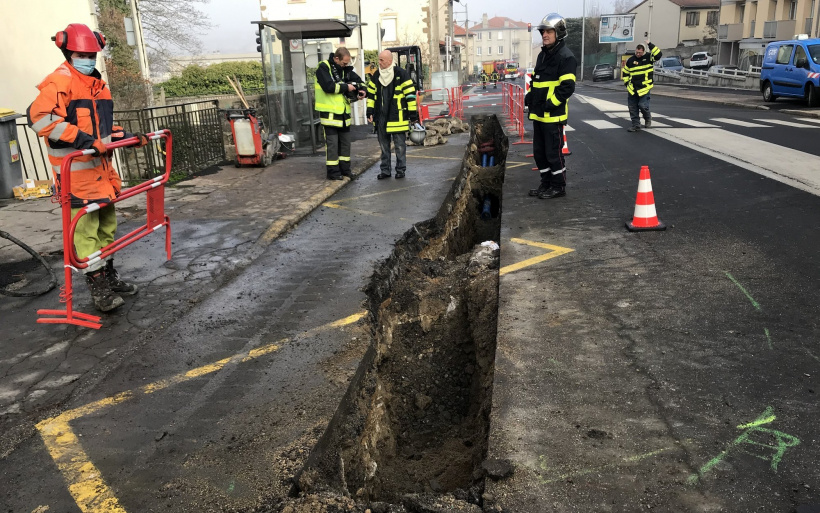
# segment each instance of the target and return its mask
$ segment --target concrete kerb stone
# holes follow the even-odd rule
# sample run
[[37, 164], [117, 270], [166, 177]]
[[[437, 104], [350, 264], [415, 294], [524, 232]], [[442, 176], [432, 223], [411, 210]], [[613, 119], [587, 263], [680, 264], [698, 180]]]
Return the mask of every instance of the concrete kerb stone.
[[[323, 190], [298, 204], [292, 214], [285, 216], [274, 221], [256, 241], [251, 252], [253, 258], [276, 239], [288, 231], [320, 205], [352, 181], [351, 179], [339, 181], [328, 181]], [[352, 167], [351, 171], [355, 178], [362, 174], [369, 168], [380, 160], [380, 153], [376, 153], [367, 157], [358, 164]]]

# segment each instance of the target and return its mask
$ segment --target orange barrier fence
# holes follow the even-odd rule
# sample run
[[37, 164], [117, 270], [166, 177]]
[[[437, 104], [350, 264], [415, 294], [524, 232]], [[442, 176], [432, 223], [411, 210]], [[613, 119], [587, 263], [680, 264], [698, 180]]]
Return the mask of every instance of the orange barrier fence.
[[532, 141], [526, 141], [524, 138], [526, 120], [524, 110], [524, 101], [525, 93], [524, 89], [520, 86], [508, 83], [502, 83], [502, 93], [503, 113], [510, 117], [510, 127], [518, 132], [519, 137], [519, 141], [510, 143], [514, 145], [527, 144], [532, 144]]
[[[39, 309], [38, 316], [52, 316], [38, 318], [37, 323], [72, 324], [97, 329], [101, 328], [100, 317], [73, 311], [73, 303], [72, 270], [84, 269], [109, 257], [118, 251], [162, 227], [165, 227], [165, 246], [167, 258], [171, 259], [171, 242], [170, 221], [164, 212], [164, 186], [170, 175], [172, 164], [172, 135], [170, 130], [162, 129], [145, 135], [152, 141], [163, 140], [165, 144], [165, 170], [164, 174], [125, 190], [116, 198], [105, 205], [94, 203], [82, 207], [72, 219], [71, 212], [70, 186], [71, 182], [71, 164], [75, 158], [95, 153], [93, 149], [75, 151], [65, 156], [61, 163], [61, 173], [55, 177], [56, 190], [55, 195], [61, 204], [62, 212], [65, 283], [61, 289], [60, 301], [66, 305], [65, 310]], [[147, 211], [145, 224], [87, 257], [81, 258], [77, 255], [74, 245], [74, 233], [81, 217], [104, 206], [125, 200], [142, 193], [147, 193]], [[139, 144], [139, 138], [133, 137], [106, 145], [108, 150]]]
[[[422, 124], [426, 121], [447, 117], [456, 117], [463, 120], [463, 101], [465, 97], [461, 85], [456, 87], [448, 88], [423, 90], [417, 92], [417, 107], [419, 119]], [[431, 107], [442, 106], [442, 110], [446, 104], [446, 110], [439, 111], [439, 115], [430, 115], [430, 111]], [[433, 94], [438, 91], [442, 91], [438, 95]], [[439, 96], [440, 99], [436, 100], [434, 96]]]

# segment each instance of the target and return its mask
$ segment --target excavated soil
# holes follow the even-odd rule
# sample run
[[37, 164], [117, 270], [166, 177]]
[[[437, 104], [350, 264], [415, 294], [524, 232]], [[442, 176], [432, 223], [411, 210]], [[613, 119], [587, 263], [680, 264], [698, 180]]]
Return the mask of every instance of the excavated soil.
[[[480, 243], [499, 240], [502, 183], [508, 142], [495, 116], [473, 116], [470, 139], [460, 173], [436, 217], [412, 227], [397, 243], [393, 254], [378, 267], [366, 289], [371, 315], [373, 341], [334, 417], [294, 479], [290, 497], [283, 497], [255, 510], [288, 513], [327, 512], [397, 512], [482, 511], [487, 445], [495, 352], [498, 291], [498, 248]], [[498, 165], [480, 168], [480, 151], [490, 148]]]

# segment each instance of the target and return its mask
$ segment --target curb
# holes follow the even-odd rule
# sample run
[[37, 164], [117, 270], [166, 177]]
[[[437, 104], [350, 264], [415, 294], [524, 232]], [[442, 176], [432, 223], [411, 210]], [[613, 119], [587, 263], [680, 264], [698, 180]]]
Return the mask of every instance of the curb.
[[[282, 235], [288, 231], [330, 197], [353, 181], [349, 179], [341, 181], [333, 181], [327, 184], [324, 189], [298, 204], [292, 214], [280, 218], [273, 222], [254, 243], [254, 248], [261, 251]], [[380, 152], [365, 158], [351, 169], [355, 179], [380, 160]]]

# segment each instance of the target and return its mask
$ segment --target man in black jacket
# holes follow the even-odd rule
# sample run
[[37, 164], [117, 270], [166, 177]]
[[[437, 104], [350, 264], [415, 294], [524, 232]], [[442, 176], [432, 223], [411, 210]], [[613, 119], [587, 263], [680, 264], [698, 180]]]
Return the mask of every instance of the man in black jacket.
[[541, 199], [550, 199], [565, 196], [566, 178], [566, 169], [562, 152], [564, 131], [568, 115], [568, 101], [575, 89], [576, 58], [564, 42], [567, 32], [565, 20], [558, 13], [551, 13], [545, 16], [537, 28], [541, 34], [543, 45], [532, 74], [532, 87], [525, 97], [525, 103], [529, 109], [529, 119], [533, 120], [533, 152], [535, 161], [540, 173], [540, 186], [529, 191], [529, 196], [536, 196]]
[[327, 179], [332, 180], [342, 180], [344, 175], [352, 179], [350, 151], [350, 126], [352, 122], [350, 103], [365, 96], [365, 89], [361, 79], [350, 65], [351, 57], [349, 51], [344, 47], [339, 47], [330, 59], [320, 62], [316, 71], [314, 87], [315, 109], [318, 113], [325, 132], [326, 146], [326, 161]]
[[385, 50], [379, 54], [379, 68], [367, 85], [367, 112], [368, 120], [375, 125], [381, 149], [381, 159], [379, 179], [389, 178], [391, 174], [391, 139], [395, 148], [396, 158], [396, 179], [404, 178], [406, 170], [406, 134], [410, 128], [410, 124], [418, 121], [415, 86], [408, 72], [397, 66], [393, 66], [392, 52]]
[[653, 86], [653, 75], [654, 63], [662, 57], [661, 50], [647, 40], [646, 47], [641, 44], [637, 45], [634, 55], [629, 58], [622, 69], [622, 78], [629, 94], [628, 104], [632, 126], [627, 131], [634, 132], [641, 130], [639, 114], [643, 115], [646, 128], [651, 127], [650, 96], [650, 91]]

